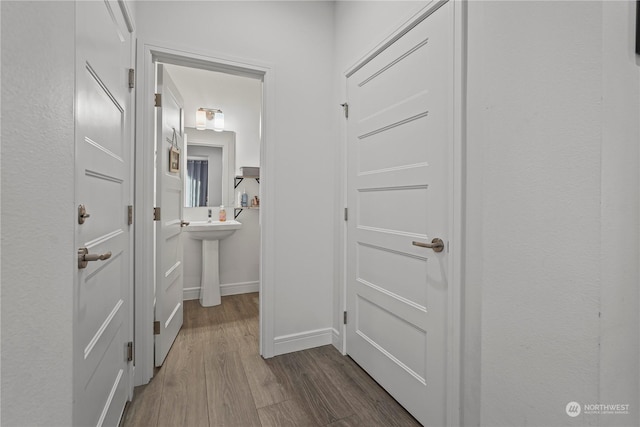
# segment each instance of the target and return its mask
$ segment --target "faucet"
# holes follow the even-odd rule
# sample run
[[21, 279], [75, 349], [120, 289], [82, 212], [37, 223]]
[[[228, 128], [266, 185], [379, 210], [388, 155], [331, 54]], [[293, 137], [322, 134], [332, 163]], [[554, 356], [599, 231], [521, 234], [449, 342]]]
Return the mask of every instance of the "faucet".
[[208, 209], [208, 222], [212, 222], [212, 209]]

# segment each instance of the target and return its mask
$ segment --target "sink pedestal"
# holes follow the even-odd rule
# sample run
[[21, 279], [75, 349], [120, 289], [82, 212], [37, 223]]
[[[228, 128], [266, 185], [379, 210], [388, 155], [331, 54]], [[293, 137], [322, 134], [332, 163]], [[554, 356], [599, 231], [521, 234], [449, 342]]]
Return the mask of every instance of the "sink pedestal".
[[202, 240], [202, 272], [200, 296], [200, 303], [204, 308], [221, 304], [221, 298], [219, 274], [219, 240]]
[[221, 298], [219, 274], [219, 241], [230, 236], [243, 225], [240, 222], [233, 220], [223, 222], [217, 221], [191, 221], [186, 230], [190, 238], [202, 241], [202, 273], [200, 295], [199, 301], [204, 308], [221, 304]]

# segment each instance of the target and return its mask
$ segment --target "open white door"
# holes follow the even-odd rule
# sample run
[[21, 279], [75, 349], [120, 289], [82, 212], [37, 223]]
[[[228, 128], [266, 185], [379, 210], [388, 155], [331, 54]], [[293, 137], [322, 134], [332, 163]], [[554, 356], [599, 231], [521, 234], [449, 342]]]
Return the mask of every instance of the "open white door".
[[156, 245], [155, 334], [155, 366], [161, 366], [183, 323], [183, 272], [181, 232], [183, 213], [183, 184], [184, 172], [182, 164], [184, 148], [183, 99], [162, 64], [157, 64], [157, 98], [161, 105], [157, 107], [156, 156]]
[[76, 54], [76, 157], [75, 166], [77, 218], [75, 239], [78, 250], [77, 275], [74, 306], [74, 425], [83, 426], [117, 425], [130, 392], [132, 326], [132, 231], [128, 219], [128, 207], [131, 203], [131, 167], [133, 144], [131, 136], [132, 114], [132, 94], [128, 84], [128, 71], [131, 66], [131, 37], [119, 4], [115, 1], [93, 2], [76, 2], [77, 47]]
[[447, 354], [450, 257], [448, 251], [452, 197], [451, 166], [453, 139], [453, 7], [449, 1], [442, 6], [348, 77], [349, 112], [348, 127], [348, 205], [347, 257], [347, 353], [425, 426], [447, 426]]

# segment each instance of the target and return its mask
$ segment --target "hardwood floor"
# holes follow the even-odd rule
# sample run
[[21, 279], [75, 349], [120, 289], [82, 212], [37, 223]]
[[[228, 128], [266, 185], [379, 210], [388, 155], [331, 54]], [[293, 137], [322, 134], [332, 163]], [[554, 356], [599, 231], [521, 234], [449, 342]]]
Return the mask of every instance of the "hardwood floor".
[[258, 353], [258, 295], [253, 293], [224, 297], [221, 306], [202, 308], [197, 300], [184, 302], [184, 324], [165, 362], [148, 385], [136, 387], [133, 401], [128, 407], [122, 423], [122, 427], [186, 426], [237, 426], [241, 427], [294, 426], [323, 426], [340, 427], [363, 426], [420, 426], [417, 422], [352, 360], [343, 356], [331, 345], [279, 356], [265, 360]]

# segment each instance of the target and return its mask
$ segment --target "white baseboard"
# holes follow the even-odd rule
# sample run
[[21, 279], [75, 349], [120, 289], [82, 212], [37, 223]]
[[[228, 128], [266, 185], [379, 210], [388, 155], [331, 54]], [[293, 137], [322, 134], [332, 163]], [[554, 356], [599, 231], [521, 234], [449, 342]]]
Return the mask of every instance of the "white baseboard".
[[274, 339], [274, 356], [308, 349], [325, 345], [332, 344], [333, 328], [326, 328], [299, 333], [276, 337]]
[[[220, 287], [221, 296], [225, 296], [243, 294], [248, 293], [259, 292], [259, 281], [253, 282], [246, 282], [226, 284], [221, 284]], [[190, 300], [199, 299], [200, 293], [200, 286], [192, 287], [184, 288], [183, 293], [183, 300]]]
[[194, 287], [184, 288], [183, 293], [183, 300], [194, 300], [199, 299], [200, 291], [200, 287], [198, 286], [199, 287]]
[[343, 353], [343, 341], [339, 331], [334, 328], [331, 329], [332, 333], [332, 345], [341, 353]]
[[248, 293], [259, 292], [259, 281], [253, 282], [247, 282], [227, 284], [221, 284], [220, 286], [221, 296], [235, 295]]

